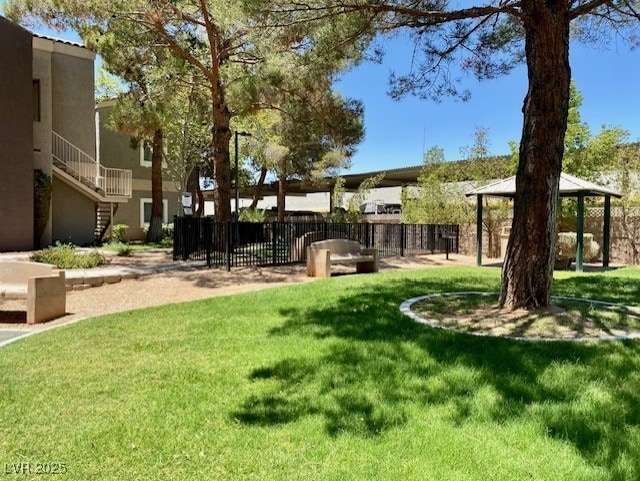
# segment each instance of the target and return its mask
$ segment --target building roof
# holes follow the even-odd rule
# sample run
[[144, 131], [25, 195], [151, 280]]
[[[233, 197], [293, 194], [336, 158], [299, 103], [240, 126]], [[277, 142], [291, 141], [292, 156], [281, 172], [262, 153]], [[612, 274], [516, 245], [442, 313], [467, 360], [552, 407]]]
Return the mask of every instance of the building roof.
[[[341, 175], [345, 182], [344, 187], [346, 191], [356, 191], [364, 180], [379, 174], [385, 173], [384, 177], [375, 188], [403, 186], [401, 185], [415, 184], [424, 166], [416, 166], [392, 169], [356, 174]], [[330, 192], [335, 185], [337, 177], [326, 177], [319, 183], [308, 180], [291, 180], [287, 182], [287, 195], [305, 195], [310, 193], [323, 192]], [[262, 196], [276, 195], [278, 191], [278, 181], [265, 184], [261, 191]], [[256, 186], [248, 186], [240, 190], [241, 197], [251, 197]]]
[[44, 35], [37, 33], [31, 32], [34, 37], [40, 38], [46, 40], [53, 41], [58, 43], [62, 43], [68, 45], [83, 48], [87, 49], [86, 48], [86, 46], [81, 43], [67, 40], [51, 36]]
[[[561, 173], [559, 189], [559, 193], [560, 197], [574, 197], [580, 194], [587, 196], [611, 196], [619, 198], [623, 195], [614, 190], [579, 178], [566, 173]], [[466, 192], [465, 196], [480, 195], [514, 198], [516, 189], [515, 175], [506, 179], [500, 180], [479, 188]]]

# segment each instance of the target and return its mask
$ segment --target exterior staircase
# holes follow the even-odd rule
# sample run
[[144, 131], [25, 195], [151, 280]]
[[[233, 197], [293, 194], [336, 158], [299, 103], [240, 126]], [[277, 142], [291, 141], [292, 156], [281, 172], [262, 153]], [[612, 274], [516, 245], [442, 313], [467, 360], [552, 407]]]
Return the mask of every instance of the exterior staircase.
[[118, 209], [119, 205], [118, 203], [104, 202], [98, 202], [96, 205], [96, 227], [94, 232], [96, 241], [102, 241], [104, 238], [111, 224], [112, 213], [114, 216]]
[[107, 168], [98, 163], [90, 156], [65, 139], [55, 132], [52, 132], [52, 148], [53, 172], [65, 182], [89, 197], [96, 202], [96, 221], [94, 233], [96, 241], [102, 241], [112, 221], [112, 215], [118, 210], [118, 203], [126, 202], [131, 198], [132, 190], [132, 171], [123, 169]]
[[75, 181], [75, 186], [100, 202], [125, 202], [131, 197], [132, 183], [132, 174], [131, 170], [107, 168], [98, 163], [90, 156], [65, 139], [55, 132], [52, 132], [52, 150], [53, 164], [60, 174], [68, 180]]

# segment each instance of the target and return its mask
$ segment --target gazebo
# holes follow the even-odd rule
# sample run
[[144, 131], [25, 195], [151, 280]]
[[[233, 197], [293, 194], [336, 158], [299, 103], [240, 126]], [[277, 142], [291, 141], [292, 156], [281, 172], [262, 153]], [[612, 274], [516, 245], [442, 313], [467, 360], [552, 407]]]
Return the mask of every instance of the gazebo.
[[[584, 206], [584, 197], [604, 196], [603, 257], [603, 266], [608, 268], [610, 251], [610, 227], [611, 197], [619, 198], [623, 195], [616, 191], [593, 183], [565, 173], [561, 173], [559, 188], [559, 197], [577, 197], [578, 204], [577, 223], [576, 271], [583, 271]], [[514, 199], [516, 187], [515, 176], [466, 192], [466, 196], [476, 196], [477, 200], [477, 266], [482, 265], [482, 215], [483, 209], [482, 202], [484, 196], [509, 198]]]

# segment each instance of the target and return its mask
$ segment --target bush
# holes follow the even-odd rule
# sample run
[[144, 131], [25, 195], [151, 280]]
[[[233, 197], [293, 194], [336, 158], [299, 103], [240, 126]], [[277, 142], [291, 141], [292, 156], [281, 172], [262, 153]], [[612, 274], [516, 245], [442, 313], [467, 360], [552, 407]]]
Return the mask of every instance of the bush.
[[244, 222], [255, 222], [260, 223], [265, 221], [267, 214], [265, 210], [259, 209], [250, 209], [241, 209], [239, 217], [239, 221]]
[[[575, 256], [577, 245], [577, 232], [562, 232], [557, 234], [556, 251], [558, 255]], [[601, 247], [593, 238], [593, 233], [585, 233], [583, 237], [583, 255], [585, 261], [589, 262], [597, 260], [599, 256]]]
[[129, 227], [127, 224], [114, 224], [111, 230], [111, 241], [117, 243], [123, 242], [123, 238], [125, 234]]
[[34, 170], [34, 239], [36, 247], [40, 247], [41, 238], [45, 231], [49, 221], [52, 190], [52, 178], [40, 170]]
[[[171, 247], [173, 244], [173, 237], [174, 223], [167, 223], [162, 225], [162, 238], [160, 244], [165, 247]], [[147, 234], [149, 228], [149, 224], [145, 224], [143, 227], [143, 233]]]
[[116, 248], [117, 255], [123, 257], [129, 257], [131, 256], [133, 251], [133, 247], [131, 245], [120, 242], [116, 243], [113, 243], [112, 246]]
[[105, 256], [95, 251], [84, 253], [77, 253], [74, 245], [56, 242], [56, 245], [34, 252], [30, 259], [35, 262], [51, 264], [61, 269], [94, 268], [107, 263]]

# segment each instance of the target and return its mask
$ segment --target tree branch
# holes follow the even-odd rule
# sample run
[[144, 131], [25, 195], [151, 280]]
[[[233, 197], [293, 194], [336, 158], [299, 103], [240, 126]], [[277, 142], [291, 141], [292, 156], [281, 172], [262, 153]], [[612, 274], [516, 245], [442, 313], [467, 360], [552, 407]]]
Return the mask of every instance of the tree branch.
[[593, 0], [578, 6], [569, 12], [569, 16], [570, 20], [572, 20], [580, 16], [587, 14], [599, 7], [611, 2], [611, 0]]

